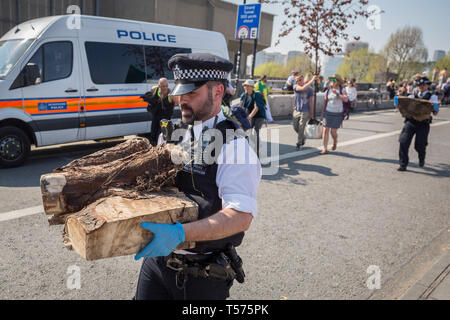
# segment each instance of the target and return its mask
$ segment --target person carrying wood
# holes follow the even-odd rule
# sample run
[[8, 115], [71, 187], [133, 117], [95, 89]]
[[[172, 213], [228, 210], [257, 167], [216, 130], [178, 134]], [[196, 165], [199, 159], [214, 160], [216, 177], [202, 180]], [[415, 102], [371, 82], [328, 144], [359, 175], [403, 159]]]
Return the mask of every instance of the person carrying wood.
[[[402, 172], [407, 170], [407, 167], [409, 163], [409, 150], [412, 140], [415, 134], [415, 143], [414, 147], [418, 154], [420, 168], [425, 166], [426, 148], [428, 144], [428, 137], [432, 120], [431, 115], [424, 120], [419, 121], [410, 116], [405, 116], [404, 125], [399, 137], [399, 162], [400, 166], [397, 170]], [[432, 82], [428, 78], [424, 77], [416, 81], [418, 89], [417, 93], [408, 97], [411, 98], [427, 100], [433, 103], [433, 115], [437, 115], [439, 111], [438, 97], [428, 90]], [[398, 106], [398, 98], [395, 96], [394, 105]]]
[[[143, 223], [142, 227], [152, 232], [155, 236], [151, 243], [135, 256], [136, 261], [144, 257], [135, 295], [136, 300], [206, 299], [223, 300], [227, 298], [234, 279], [241, 283], [245, 280], [241, 261], [233, 248], [240, 245], [253, 219], [257, 214], [257, 190], [261, 177], [261, 165], [255, 153], [250, 147], [243, 134], [229, 135], [239, 128], [238, 124], [226, 119], [221, 110], [221, 103], [227, 87], [227, 78], [234, 65], [227, 60], [211, 54], [192, 53], [194, 54], [176, 54], [169, 61], [169, 68], [173, 71], [176, 84], [169, 96], [178, 96], [182, 117], [182, 122], [187, 125], [181, 144], [199, 145], [204, 154], [212, 144], [217, 152], [212, 152], [215, 161], [197, 160], [195, 152], [191, 152], [191, 160], [186, 163], [175, 179], [177, 188], [199, 205], [199, 219], [195, 222], [170, 224], [157, 224]], [[185, 241], [196, 242], [195, 249], [173, 251], [177, 245]], [[211, 131], [214, 135], [214, 139], [204, 139]]]

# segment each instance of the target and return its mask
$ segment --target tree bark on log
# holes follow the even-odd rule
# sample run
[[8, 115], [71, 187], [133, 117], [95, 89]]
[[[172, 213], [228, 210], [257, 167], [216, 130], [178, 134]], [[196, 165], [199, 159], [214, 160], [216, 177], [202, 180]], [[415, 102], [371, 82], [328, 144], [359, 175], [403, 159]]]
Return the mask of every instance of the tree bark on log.
[[[181, 165], [175, 165], [171, 159], [173, 147], [163, 146], [152, 147], [149, 145], [145, 148], [128, 155], [121, 149], [121, 145], [130, 152], [130, 147], [136, 147], [132, 142], [118, 145], [108, 150], [98, 152], [92, 156], [88, 156], [74, 161], [68, 165], [57, 169], [53, 173], [41, 175], [41, 188], [44, 210], [46, 214], [64, 214], [76, 212], [99, 199], [118, 194], [117, 188], [121, 190], [121, 195], [125, 197], [135, 197], [137, 192], [144, 192], [159, 191], [163, 187], [169, 187], [174, 185], [174, 179]], [[111, 149], [124, 156], [110, 162], [113, 157]], [[90, 164], [85, 166], [82, 164]]]

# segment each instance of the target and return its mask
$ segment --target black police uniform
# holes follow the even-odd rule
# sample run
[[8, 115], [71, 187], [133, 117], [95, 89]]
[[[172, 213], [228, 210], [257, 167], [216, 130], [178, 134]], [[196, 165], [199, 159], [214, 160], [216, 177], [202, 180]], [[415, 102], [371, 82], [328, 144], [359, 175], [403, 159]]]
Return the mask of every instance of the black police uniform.
[[[179, 268], [172, 267], [168, 260], [174, 258], [181, 260], [183, 265], [191, 267], [207, 265], [209, 263], [215, 263], [217, 259], [224, 259], [220, 253], [225, 252], [229, 244], [236, 246], [240, 245], [244, 236], [243, 231], [230, 237], [214, 241], [196, 242], [196, 247], [190, 250], [194, 255], [172, 255], [168, 257], [148, 258], [144, 259], [139, 279], [135, 298], [148, 300], [169, 299], [198, 299], [225, 300], [229, 295], [229, 289], [233, 283], [233, 279], [219, 280], [188, 275]], [[226, 80], [227, 75], [233, 66], [229, 61], [212, 55], [200, 54], [178, 54], [169, 59], [169, 68], [173, 70], [176, 83], [177, 83], [170, 95], [181, 95], [195, 90], [210, 81]], [[218, 167], [218, 163], [208, 164], [194, 164], [191, 160], [178, 174], [176, 178], [176, 187], [199, 205], [199, 220], [215, 214], [222, 209], [222, 201], [218, 195], [218, 188], [216, 184], [216, 176]], [[222, 134], [225, 144], [226, 129], [238, 129], [239, 125], [229, 120], [225, 120], [214, 125]], [[194, 133], [191, 129], [191, 142], [194, 143]], [[191, 155], [192, 160], [194, 156], [193, 151]]]
[[[431, 115], [430, 118], [423, 121], [418, 121], [412, 118], [408, 117], [405, 118], [404, 125], [399, 137], [400, 146], [399, 151], [399, 160], [400, 166], [399, 170], [405, 170], [409, 162], [409, 158], [408, 154], [410, 145], [412, 141], [414, 135], [416, 136], [414, 145], [415, 149], [418, 153], [419, 161], [419, 165], [424, 167], [426, 152], [426, 148], [428, 144], [428, 137], [430, 129], [430, 125], [432, 121]], [[421, 95], [416, 93], [415, 98], [419, 99], [430, 100], [433, 95], [428, 91]]]
[[174, 103], [169, 96], [161, 99], [159, 92], [159, 87], [156, 87], [154, 91], [147, 92], [142, 98], [148, 103], [147, 111], [151, 113], [152, 117], [151, 130], [149, 135], [150, 141], [153, 146], [157, 144], [158, 137], [161, 132], [161, 128], [160, 121], [163, 119], [171, 119], [174, 109]]

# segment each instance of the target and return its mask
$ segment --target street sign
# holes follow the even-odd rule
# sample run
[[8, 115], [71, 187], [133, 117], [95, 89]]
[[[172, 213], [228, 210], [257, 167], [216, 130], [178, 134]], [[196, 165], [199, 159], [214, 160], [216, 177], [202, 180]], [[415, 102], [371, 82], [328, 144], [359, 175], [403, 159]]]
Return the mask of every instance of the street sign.
[[235, 39], [257, 39], [259, 35], [259, 30], [261, 10], [261, 4], [247, 4], [245, 5], [239, 5], [237, 15], [236, 30]]

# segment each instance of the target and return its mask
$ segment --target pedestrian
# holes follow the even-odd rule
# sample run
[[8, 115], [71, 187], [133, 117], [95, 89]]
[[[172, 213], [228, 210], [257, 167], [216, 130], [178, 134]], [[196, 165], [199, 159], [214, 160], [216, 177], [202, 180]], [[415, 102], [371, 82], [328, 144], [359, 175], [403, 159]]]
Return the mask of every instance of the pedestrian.
[[431, 81], [433, 82], [437, 82], [438, 80], [439, 70], [436, 66], [433, 70], [432, 74], [432, 78]]
[[309, 120], [313, 118], [313, 103], [314, 91], [311, 85], [319, 78], [315, 75], [310, 81], [306, 82], [303, 75], [299, 74], [296, 78], [296, 83], [293, 88], [294, 90], [294, 96], [293, 119], [293, 127], [297, 135], [296, 151], [300, 150], [305, 143], [306, 138], [304, 133], [306, 125]]
[[439, 76], [439, 82], [438, 86], [439, 90], [443, 90], [445, 83], [445, 82], [447, 78], [447, 68], [444, 68], [440, 71]]
[[407, 88], [407, 93], [408, 97], [410, 95], [412, 95], [414, 87], [414, 81], [410, 81], [409, 83], [408, 81]]
[[325, 77], [321, 76], [319, 78], [317, 89], [318, 92], [322, 92], [324, 89], [324, 78]]
[[330, 130], [333, 141], [332, 151], [337, 149], [338, 136], [337, 131], [341, 126], [343, 118], [342, 114], [344, 110], [344, 103], [348, 101], [348, 97], [342, 87], [343, 83], [342, 78], [338, 75], [334, 75], [329, 78], [330, 83], [330, 87], [325, 94], [325, 99], [321, 114], [321, 119], [323, 122], [323, 148], [320, 154], [322, 155], [328, 153], [328, 143]]
[[350, 113], [353, 111], [355, 106], [356, 106], [357, 100], [357, 90], [354, 84], [354, 82], [348, 80], [347, 85], [344, 89], [344, 90], [348, 97], [347, 107], [344, 113], [345, 113], [345, 119], [348, 120], [349, 118]]
[[449, 104], [450, 100], [450, 78], [448, 78], [446, 83], [444, 87], [443, 93], [442, 104], [445, 105]]
[[[181, 224], [159, 224], [143, 223], [142, 227], [154, 233], [154, 237], [150, 244], [136, 255], [134, 259], [144, 258], [139, 277], [135, 296], [136, 300], [179, 300], [183, 299], [196, 300], [223, 300], [229, 297], [229, 290], [235, 279], [242, 283], [244, 275], [242, 268], [242, 262], [233, 248], [240, 245], [253, 219], [257, 214], [257, 190], [261, 177], [261, 165], [243, 135], [236, 135], [228, 140], [229, 134], [239, 127], [233, 122], [226, 119], [221, 111], [221, 104], [227, 85], [227, 78], [234, 65], [227, 60], [211, 54], [194, 53], [173, 55], [169, 61], [169, 68], [173, 71], [176, 84], [170, 95], [179, 96], [182, 121], [187, 127], [182, 144], [204, 147], [203, 137], [212, 129], [221, 134], [223, 139], [213, 139], [214, 149], [220, 150], [218, 157], [211, 165], [200, 160], [197, 164], [196, 152], [191, 152], [191, 159], [176, 176], [175, 183], [177, 189], [198, 204], [199, 216], [197, 221]], [[194, 249], [172, 251], [184, 241], [196, 243]]]
[[161, 126], [160, 121], [163, 119], [170, 120], [173, 114], [175, 104], [175, 100], [169, 96], [169, 91], [170, 93], [168, 82], [166, 78], [160, 78], [157, 86], [152, 87], [151, 91], [150, 91], [145, 94], [141, 98], [148, 103], [147, 110], [152, 115], [151, 130], [149, 136], [150, 143], [154, 146], [157, 144], [159, 134], [161, 133]]
[[247, 114], [247, 118], [250, 122], [251, 125], [252, 135], [257, 137], [256, 138], [257, 153], [259, 157], [259, 132], [263, 125], [265, 120], [265, 101], [262, 95], [258, 92], [254, 91], [254, 84], [253, 80], [246, 80], [243, 85], [245, 91], [241, 94], [240, 101], [240, 106], [246, 110]]
[[266, 103], [265, 107], [266, 119], [268, 123], [274, 123], [271, 113], [269, 101], [268, 95], [269, 97], [269, 88], [267, 85], [267, 77], [268, 76], [264, 75], [259, 78], [255, 84], [254, 90], [262, 94]]
[[[399, 160], [400, 166], [397, 171], [406, 171], [409, 161], [409, 148], [415, 134], [415, 149], [418, 153], [419, 159], [419, 166], [424, 168], [425, 162], [426, 150], [432, 117], [423, 121], [418, 121], [409, 116], [405, 117], [404, 126], [400, 134], [399, 139], [400, 146], [399, 151]], [[437, 115], [439, 111], [438, 97], [428, 90], [431, 83], [426, 77], [418, 79], [417, 83], [418, 93], [408, 97], [412, 98], [428, 100], [434, 103], [433, 114]]]
[[297, 75], [298, 77], [299, 72], [295, 70], [292, 70], [291, 73], [287, 79], [283, 88], [283, 90], [288, 91], [293, 91], [293, 87], [295, 83], [295, 79]]
[[390, 78], [386, 85], [386, 89], [389, 94], [389, 97], [391, 101], [395, 96], [395, 83], [393, 78]]

